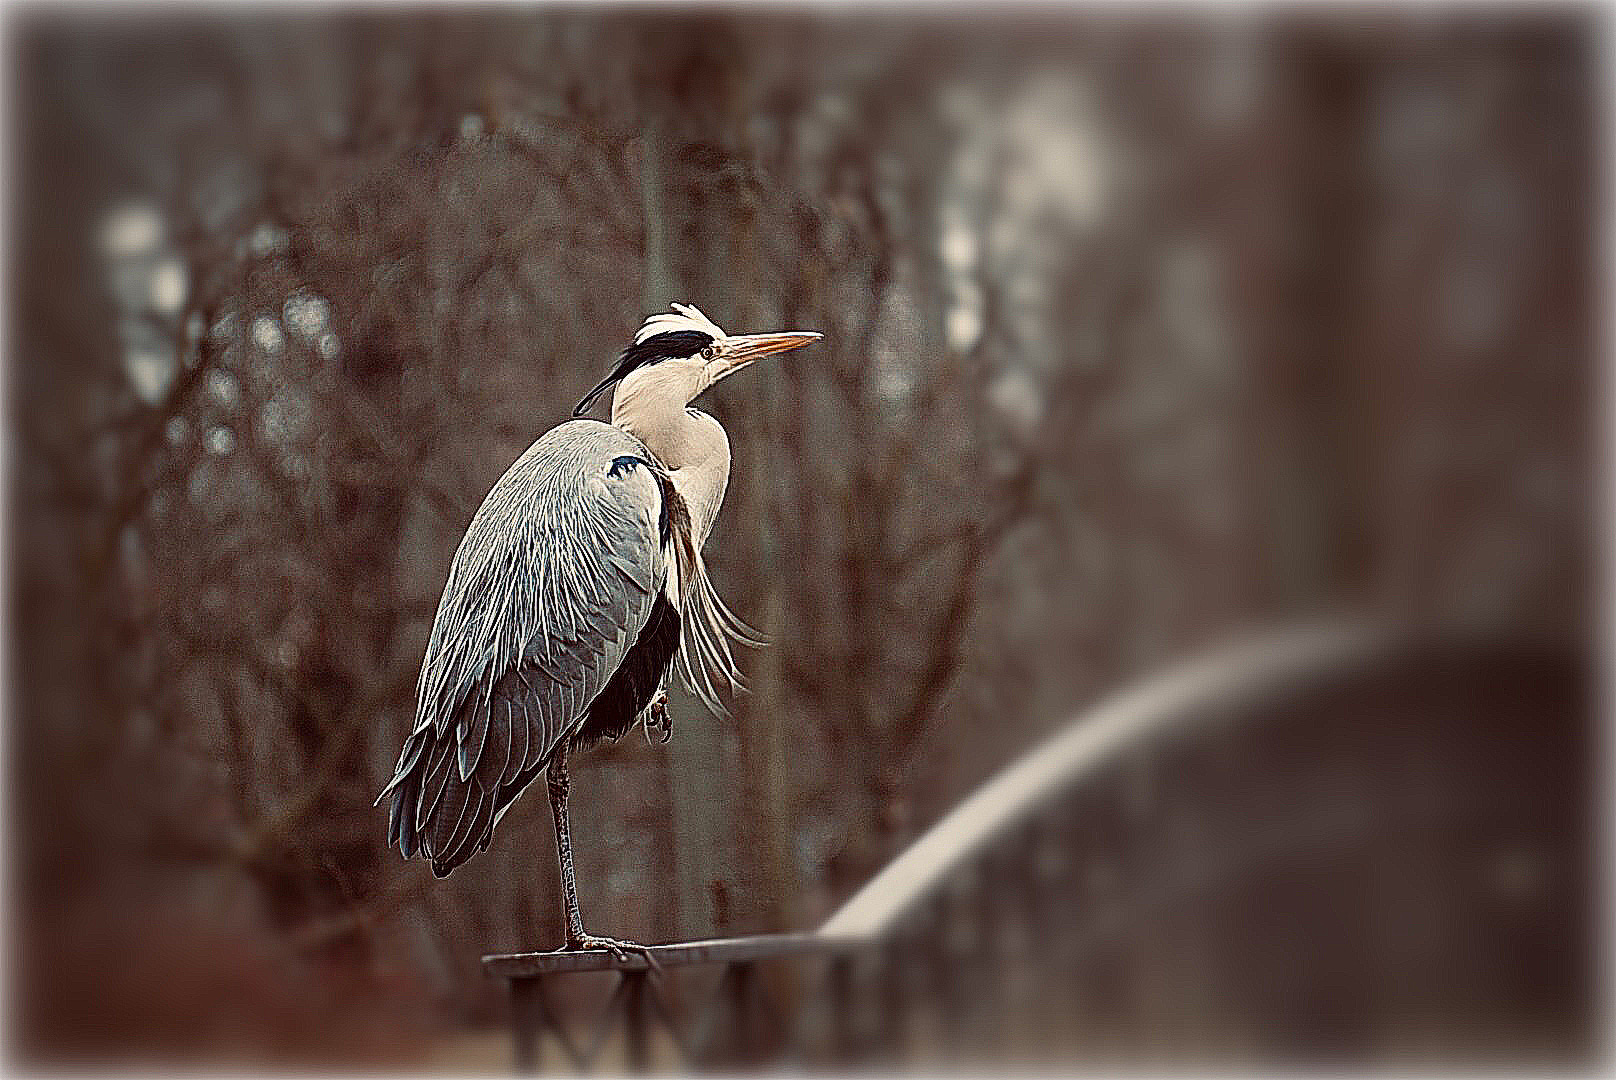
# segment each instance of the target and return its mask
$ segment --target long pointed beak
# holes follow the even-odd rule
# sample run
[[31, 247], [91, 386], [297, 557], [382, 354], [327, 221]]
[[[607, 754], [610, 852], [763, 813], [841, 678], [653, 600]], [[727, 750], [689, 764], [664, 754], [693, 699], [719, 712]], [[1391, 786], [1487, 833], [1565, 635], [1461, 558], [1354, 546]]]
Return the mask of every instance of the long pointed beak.
[[748, 366], [757, 360], [770, 355], [801, 347], [821, 339], [823, 335], [817, 332], [785, 332], [777, 333], [730, 336], [726, 338], [720, 354], [707, 364], [708, 386]]

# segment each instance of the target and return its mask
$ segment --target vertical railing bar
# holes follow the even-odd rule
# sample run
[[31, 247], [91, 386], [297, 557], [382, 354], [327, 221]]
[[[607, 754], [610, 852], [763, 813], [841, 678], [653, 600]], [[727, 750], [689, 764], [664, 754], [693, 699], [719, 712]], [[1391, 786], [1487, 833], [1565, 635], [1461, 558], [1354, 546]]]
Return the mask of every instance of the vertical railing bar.
[[706, 1007], [702, 1012], [702, 1021], [696, 1036], [697, 1052], [703, 1064], [710, 1063], [713, 1059], [712, 1054], [718, 1033], [722, 1030], [719, 1019], [729, 1006], [728, 988], [734, 974], [734, 964], [726, 964], [722, 975], [708, 999]]
[[853, 1029], [852, 982], [853, 956], [846, 954], [839, 954], [832, 957], [826, 973], [828, 1025], [833, 1058], [836, 1064], [851, 1065], [857, 1060], [857, 1050]]
[[592, 1069], [603, 1047], [614, 1021], [616, 1013], [627, 994], [627, 973], [619, 971], [618, 978], [611, 995], [599, 1019], [593, 1043], [586, 1058], [579, 1064], [586, 1069]]
[[649, 1000], [653, 1009], [661, 1018], [663, 1024], [681, 1055], [688, 1064], [696, 1064], [693, 1045], [681, 1030], [663, 996], [657, 990], [657, 984], [653, 982], [650, 986]]
[[649, 1061], [647, 996], [646, 983], [648, 972], [636, 971], [623, 973], [624, 982], [628, 985], [624, 1006], [627, 1062], [629, 1071], [643, 1075], [648, 1069]]
[[879, 1017], [880, 1059], [890, 1067], [895, 1067], [900, 1059], [900, 1048], [908, 1039], [909, 1019], [904, 1010], [904, 987], [911, 979], [913, 932], [905, 928], [892, 935], [876, 955], [879, 965], [874, 972], [871, 988], [872, 1011]]
[[982, 1033], [984, 1044], [991, 1045], [996, 1055], [1002, 1059], [1007, 1053], [1011, 1044], [1010, 1031], [1013, 1001], [1013, 969], [1017, 961], [1014, 938], [1018, 921], [1015, 913], [1015, 901], [1027, 892], [1025, 835], [1012, 832], [997, 850], [986, 853], [991, 869], [989, 879], [999, 886], [986, 888], [983, 960], [992, 994], [986, 1019], [988, 1029]]
[[733, 975], [728, 988], [730, 1031], [733, 1063], [751, 1066], [755, 1059], [755, 1045], [750, 996], [755, 986], [755, 970], [749, 962], [736, 962], [730, 967]]
[[1019, 853], [1015, 861], [1015, 871], [1019, 881], [1008, 904], [1015, 911], [1016, 934], [1013, 947], [1006, 960], [1007, 1011], [1001, 1026], [1009, 1046], [1018, 1046], [1031, 1040], [1026, 1023], [1034, 1004], [1029, 988], [1033, 975], [1038, 939], [1041, 935], [1042, 898], [1039, 891], [1043, 883], [1038, 864], [1042, 837], [1035, 819], [1022, 829], [1017, 840]]
[[978, 854], [978, 876], [969, 900], [967, 917], [976, 925], [971, 944], [970, 965], [977, 973], [976, 995], [969, 1013], [968, 1040], [982, 1058], [982, 1050], [991, 1046], [995, 1016], [1003, 1007], [998, 956], [998, 888], [1000, 864], [994, 849]]
[[533, 980], [537, 1007], [549, 1028], [555, 1033], [558, 1041], [574, 1066], [581, 1069], [586, 1066], [579, 1048], [571, 1034], [562, 1023], [559, 1016], [548, 1000], [544, 977], [537, 977]]
[[755, 1064], [758, 1039], [754, 1022], [752, 1004], [757, 985], [754, 967], [751, 962], [741, 961], [732, 965], [733, 977], [730, 981], [728, 993], [729, 1001], [728, 1012], [730, 1024], [733, 1063], [747, 1066]]
[[799, 1002], [799, 1008], [784, 1020], [778, 1030], [776, 1060], [782, 1065], [800, 1061], [805, 1050], [804, 1033], [804, 1020], [809, 1011], [806, 1004]]
[[976, 888], [976, 869], [972, 867], [945, 891], [939, 902], [938, 932], [941, 936], [934, 970], [936, 975], [943, 1028], [942, 1033], [944, 1050], [952, 1061], [960, 1061], [968, 1044], [964, 1028], [965, 994], [964, 979], [974, 927], [970, 926], [967, 911], [971, 892]]
[[735, 994], [737, 1024], [740, 1029], [747, 1064], [755, 1064], [762, 1061], [770, 1049], [770, 1032], [783, 1030], [785, 1017], [770, 993], [755, 961], [744, 961], [736, 965], [739, 969]]
[[777, 1061], [786, 1064], [802, 1060], [808, 1049], [806, 1042], [807, 1019], [813, 1015], [811, 997], [805, 992], [807, 988], [804, 980], [796, 983], [794, 998], [796, 1008], [789, 1015], [780, 1017], [781, 1036], [778, 1043]]
[[539, 1071], [541, 1030], [534, 1015], [537, 978], [513, 978], [510, 982], [510, 1003], [513, 1025], [513, 1050], [515, 1071], [520, 1075], [534, 1075]]
[[755, 988], [754, 992], [755, 1002], [753, 1007], [766, 1014], [766, 1019], [778, 1025], [784, 1018], [781, 1010], [763, 979], [757, 976], [754, 962], [748, 962], [748, 966], [752, 972], [750, 982]]

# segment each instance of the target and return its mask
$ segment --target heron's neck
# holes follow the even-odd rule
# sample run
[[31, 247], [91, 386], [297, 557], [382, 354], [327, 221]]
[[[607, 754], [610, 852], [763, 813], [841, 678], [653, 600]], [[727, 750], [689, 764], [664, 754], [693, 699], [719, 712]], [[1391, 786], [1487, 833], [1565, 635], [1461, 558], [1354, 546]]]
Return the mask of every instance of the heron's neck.
[[721, 505], [726, 490], [731, 457], [727, 436], [716, 419], [697, 410], [684, 408], [661, 410], [649, 415], [632, 409], [621, 414], [614, 403], [613, 423], [641, 440], [669, 471], [673, 484], [689, 508], [697, 551], [703, 545]]

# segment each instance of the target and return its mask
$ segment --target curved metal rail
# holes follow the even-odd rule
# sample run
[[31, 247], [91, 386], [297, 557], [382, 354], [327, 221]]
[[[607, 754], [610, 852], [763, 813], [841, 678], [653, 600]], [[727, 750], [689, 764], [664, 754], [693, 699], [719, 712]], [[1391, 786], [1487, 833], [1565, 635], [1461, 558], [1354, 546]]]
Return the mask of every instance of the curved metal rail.
[[1025, 818], [1053, 793], [1074, 783], [1123, 747], [1184, 725], [1205, 723], [1231, 705], [1282, 692], [1297, 681], [1364, 662], [1386, 645], [1392, 635], [1374, 624], [1347, 620], [1310, 623], [1246, 640], [1149, 677], [1074, 717], [1062, 730], [1006, 768], [916, 841], [823, 923], [818, 934], [837, 940], [878, 940], [915, 905], [937, 890], [959, 864], [984, 848], [997, 833]]
[[[780, 1061], [835, 1063], [988, 1060], [1029, 1047], [1102, 1054], [1104, 1038], [1147, 1037], [1171, 1016], [1190, 1046], [1203, 1022], [1205, 1047], [1242, 1030], [1254, 1055], [1310, 1054], [1323, 1045], [1366, 1056], [1421, 1000], [1436, 1001], [1464, 1023], [1538, 1023], [1548, 1043], [1578, 1050], [1576, 942], [1577, 894], [1581, 667], [1560, 649], [1353, 619], [1306, 622], [1238, 642], [1151, 675], [1090, 708], [997, 774], [899, 855], [814, 932], [656, 946], [657, 970], [600, 954], [523, 954], [484, 957], [488, 973], [510, 980], [519, 1069], [537, 1069], [543, 1046], [580, 1068], [596, 1067], [608, 1045], [632, 1071], [664, 1066], [753, 1067]], [[617, 973], [617, 989], [582, 1041], [549, 1005], [547, 983], [602, 968]], [[1416, 968], [1399, 967], [1408, 943], [1401, 898], [1413, 894], [1433, 925]], [[1127, 991], [1133, 971], [1157, 976], [1193, 951], [1195, 977]], [[722, 969], [716, 988], [698, 991], [706, 976], [679, 974], [698, 967]], [[1248, 889], [1262, 895], [1259, 924], [1250, 922]], [[1438, 1011], [1426, 1035], [1453, 1039]]]

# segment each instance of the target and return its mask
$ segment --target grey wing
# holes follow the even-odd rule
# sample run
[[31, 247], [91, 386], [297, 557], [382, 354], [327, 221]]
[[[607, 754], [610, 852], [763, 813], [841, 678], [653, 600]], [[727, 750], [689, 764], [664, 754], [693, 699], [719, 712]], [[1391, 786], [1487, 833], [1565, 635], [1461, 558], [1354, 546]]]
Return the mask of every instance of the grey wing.
[[499, 480], [475, 516], [455, 557], [432, 631], [418, 689], [418, 718], [383, 797], [392, 796], [388, 839], [407, 857], [420, 853], [441, 877], [487, 844], [497, 815], [547, 766], [555, 750], [581, 724], [589, 704], [607, 684], [646, 621], [667, 573], [661, 531], [662, 493], [648, 453], [626, 432], [594, 421], [572, 421], [545, 434]]

